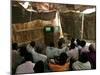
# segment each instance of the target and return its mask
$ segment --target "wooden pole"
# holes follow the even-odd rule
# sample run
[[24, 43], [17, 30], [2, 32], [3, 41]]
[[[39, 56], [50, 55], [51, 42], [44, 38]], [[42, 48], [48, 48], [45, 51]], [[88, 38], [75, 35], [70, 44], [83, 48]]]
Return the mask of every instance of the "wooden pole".
[[81, 39], [83, 39], [84, 27], [84, 13], [82, 13], [82, 21], [81, 32]]

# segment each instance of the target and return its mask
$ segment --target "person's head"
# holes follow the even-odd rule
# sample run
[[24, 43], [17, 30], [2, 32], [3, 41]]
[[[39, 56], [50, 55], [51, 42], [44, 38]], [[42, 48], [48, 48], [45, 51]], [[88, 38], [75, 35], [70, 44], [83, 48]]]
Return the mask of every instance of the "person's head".
[[35, 51], [38, 53], [42, 53], [43, 50], [42, 49], [40, 46], [36, 46]]
[[62, 48], [63, 43], [60, 41], [58, 41], [58, 48]]
[[25, 61], [29, 61], [33, 62], [33, 58], [31, 53], [26, 53], [24, 57], [25, 59]]
[[76, 45], [74, 44], [76, 43], [71, 43], [70, 48], [70, 49], [74, 49]]
[[91, 52], [95, 52], [96, 50], [95, 49], [95, 45], [94, 44], [90, 44], [89, 47], [89, 51]]
[[55, 47], [54, 42], [50, 42], [49, 46], [52, 47], [54, 47], [54, 45]]
[[75, 39], [76, 38], [72, 38], [71, 41], [71, 43], [74, 43]]
[[79, 59], [80, 62], [85, 63], [88, 61], [87, 53], [83, 52], [84, 53], [80, 54]]
[[12, 43], [12, 50], [17, 50], [18, 48], [18, 44], [16, 43]]
[[60, 38], [59, 41], [62, 41], [60, 42], [65, 43], [65, 39], [64, 38]]
[[83, 39], [80, 43], [80, 46], [83, 47], [86, 45], [86, 41], [84, 40]]
[[34, 49], [35, 46], [35, 41], [31, 41], [30, 44]]
[[40, 61], [36, 62], [36, 63], [33, 69], [35, 73], [43, 73], [44, 71], [44, 65], [43, 61]]
[[19, 50], [21, 56], [25, 56], [28, 52], [27, 53], [26, 45], [25, 47], [24, 45], [20, 47]]
[[66, 53], [61, 53], [58, 60], [59, 60], [59, 65], [64, 65], [65, 64], [68, 57]]
[[80, 40], [78, 39], [76, 41], [78, 46], [79, 44], [80, 46]]

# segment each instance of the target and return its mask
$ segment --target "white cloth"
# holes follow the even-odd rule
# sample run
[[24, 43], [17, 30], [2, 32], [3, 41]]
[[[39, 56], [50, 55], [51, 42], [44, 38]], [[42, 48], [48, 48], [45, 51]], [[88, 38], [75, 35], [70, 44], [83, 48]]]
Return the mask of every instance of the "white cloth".
[[88, 61], [85, 63], [79, 62], [81, 61], [77, 61], [73, 63], [72, 66], [73, 70], [87, 70], [91, 69], [91, 65], [89, 61]]
[[68, 48], [64, 47], [60, 49], [58, 48], [56, 48], [57, 51], [56, 54], [58, 57], [61, 53], [66, 52], [66, 49]]
[[34, 72], [33, 67], [34, 69], [35, 64], [30, 61], [26, 61], [26, 62], [18, 66], [16, 70], [16, 74], [25, 73], [33, 73]]
[[28, 45], [27, 46], [28, 53], [29, 51], [31, 53], [33, 57], [33, 61], [36, 62], [40, 61], [41, 59], [44, 63], [47, 59], [47, 56], [36, 52], [35, 49], [30, 46], [30, 44]]
[[47, 56], [36, 52], [35, 51], [33, 47], [32, 51], [33, 61], [36, 62], [40, 61], [40, 60], [44, 62], [46, 62], [47, 58]]
[[29, 43], [26, 47], [28, 52], [31, 53], [32, 53], [32, 50], [33, 48]]
[[67, 55], [71, 58], [75, 60], [78, 60], [79, 56], [78, 48], [74, 48], [76, 49], [72, 49], [68, 51], [67, 50]]
[[33, 58], [34, 62], [37, 62], [41, 60], [41, 61], [46, 62], [47, 58], [47, 56], [42, 54], [37, 53], [35, 52], [36, 53], [31, 53], [33, 54]]
[[83, 47], [81, 49], [81, 53], [84, 52], [89, 52], [88, 46]]
[[56, 48], [52, 47], [47, 47], [46, 50], [46, 54], [48, 58], [54, 58], [55, 55], [56, 57], [57, 52]]

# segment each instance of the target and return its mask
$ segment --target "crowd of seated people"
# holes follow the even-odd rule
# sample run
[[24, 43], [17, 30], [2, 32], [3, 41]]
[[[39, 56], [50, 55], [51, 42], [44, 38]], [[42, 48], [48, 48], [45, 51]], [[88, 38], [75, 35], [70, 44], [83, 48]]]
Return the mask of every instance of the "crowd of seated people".
[[[59, 40], [57, 46], [52, 42], [50, 42], [50, 43], [45, 49], [44, 47], [45, 50], [38, 45], [37, 46], [35, 41], [31, 41], [30, 43], [26, 45], [22, 45], [21, 47], [18, 47], [17, 43], [13, 43], [12, 46], [12, 74], [21, 74], [26, 73], [24, 74], [31, 73], [35, 73], [52, 72], [57, 72], [68, 71], [81, 70], [85, 70], [96, 69], [96, 51], [95, 44], [92, 43], [88, 46], [86, 46], [86, 42], [85, 40], [75, 39], [77, 40], [73, 39], [72, 39], [70, 43], [70, 45], [66, 45], [65, 47], [65, 42], [61, 40]], [[44, 53], [43, 51], [44, 51], [46, 52]]]

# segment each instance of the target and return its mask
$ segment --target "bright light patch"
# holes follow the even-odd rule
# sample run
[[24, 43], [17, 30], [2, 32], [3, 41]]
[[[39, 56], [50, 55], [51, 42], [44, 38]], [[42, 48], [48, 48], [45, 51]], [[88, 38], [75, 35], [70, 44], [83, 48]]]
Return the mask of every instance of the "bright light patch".
[[29, 2], [25, 2], [24, 4], [24, 8], [28, 8]]
[[24, 3], [20, 3], [23, 7], [27, 9], [29, 5], [29, 2], [26, 2], [23, 4]]
[[97, 10], [94, 8], [90, 9], [87, 9], [82, 12], [82, 13], [87, 14], [89, 14], [95, 12]]

